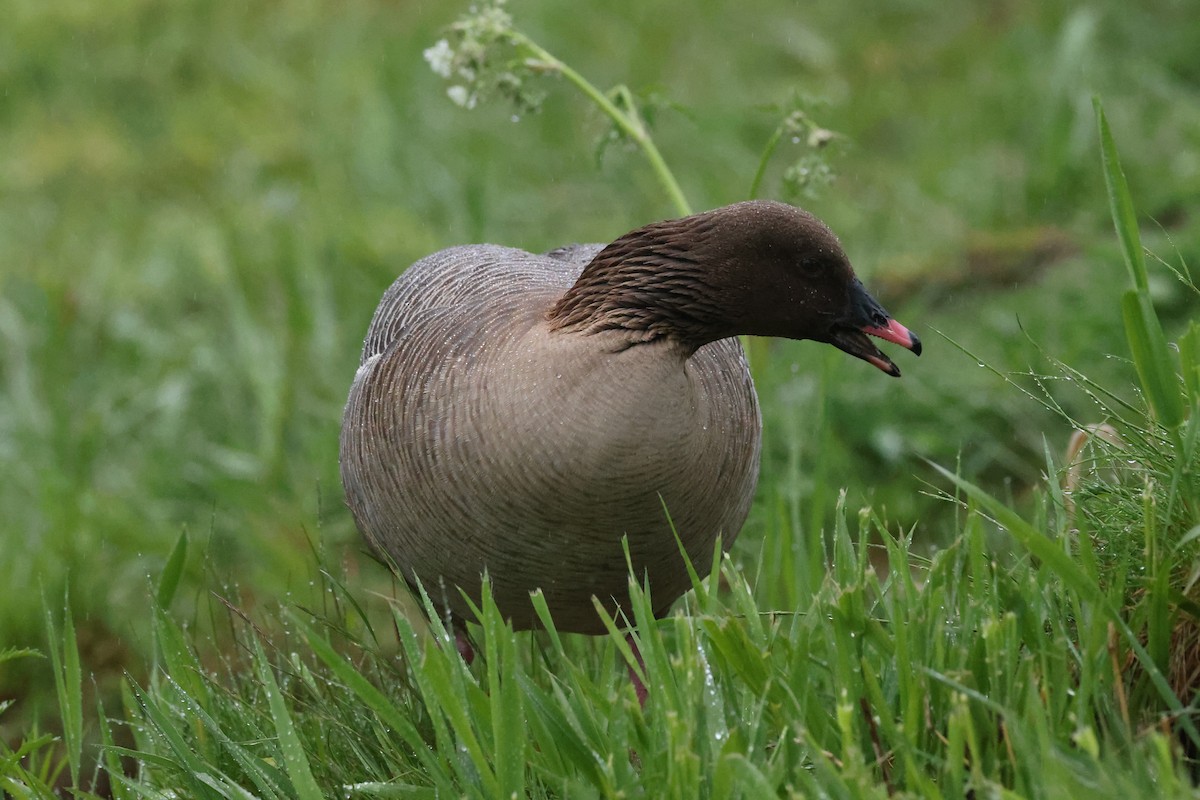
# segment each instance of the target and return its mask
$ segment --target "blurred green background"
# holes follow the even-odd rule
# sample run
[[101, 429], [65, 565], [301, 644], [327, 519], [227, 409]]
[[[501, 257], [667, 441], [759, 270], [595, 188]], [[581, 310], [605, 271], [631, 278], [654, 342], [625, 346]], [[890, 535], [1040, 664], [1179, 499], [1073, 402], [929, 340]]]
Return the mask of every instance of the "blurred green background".
[[[483, 240], [540, 250], [575, 241], [604, 241], [673, 211], [638, 153], [616, 145], [596, 156], [607, 122], [562, 80], [546, 79], [543, 111], [517, 120], [502, 102], [462, 111], [421, 57], [465, 7], [457, 3], [187, 0], [7, 0], [0, 38], [0, 646], [40, 646], [43, 606], [70, 594], [86, 665], [100, 680], [146, 669], [149, 582], [185, 528], [204, 556], [190, 560], [183, 597], [201, 627], [210, 589], [247, 608], [286, 597], [308, 602], [317, 559], [386, 587], [381, 571], [366, 558], [342, 501], [335, 457], [340, 414], [367, 322], [382, 291], [411, 261], [446, 245]], [[764, 144], [797, 94], [820, 123], [845, 137], [829, 160], [838, 180], [803, 203], [837, 230], [860, 274], [887, 307], [927, 342], [923, 359], [901, 358], [901, 382], [814, 343], [771, 342], [756, 365], [766, 428], [763, 484], [740, 547], [756, 552], [781, 515], [796, 517], [816, 536], [840, 488], [934, 546], [954, 508], [930, 496], [930, 458], [1017, 499], [1044, 471], [1043, 444], [1061, 451], [1070, 427], [947, 341], [941, 333], [1088, 423], [1096, 410], [1047, 359], [1049, 355], [1132, 395], [1129, 365], [1106, 354], [1124, 352], [1116, 302], [1124, 280], [1109, 221], [1090, 101], [1103, 96], [1152, 248], [1172, 265], [1200, 262], [1200, 14], [1194, 2], [864, 2], [529, 3], [509, 3], [518, 26], [603, 88], [621, 82], [653, 102], [654, 136], [696, 209], [744, 200]], [[0, 698], [19, 701], [8, 726], [39, 712], [49, 673], [26, 658], [0, 668]], [[1170, 271], [1156, 263], [1156, 295], [1170, 335], [1195, 311]], [[764, 194], [779, 196], [783, 169], [803, 152], [787, 143], [770, 163]], [[1049, 374], [1039, 387], [1022, 373]]]

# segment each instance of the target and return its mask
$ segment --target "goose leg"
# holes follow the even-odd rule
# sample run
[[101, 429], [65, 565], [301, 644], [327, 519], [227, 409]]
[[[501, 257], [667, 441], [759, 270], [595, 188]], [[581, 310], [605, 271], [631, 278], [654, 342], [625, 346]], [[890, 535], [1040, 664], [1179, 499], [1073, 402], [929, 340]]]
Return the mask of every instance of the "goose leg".
[[[645, 683], [641, 679], [632, 665], [627, 665], [627, 671], [631, 682], [635, 690], [640, 706], [644, 708], [648, 697], [648, 689]], [[635, 641], [631, 634], [627, 634], [626, 640], [634, 655], [644, 675], [646, 671], [645, 662]]]
[[456, 647], [461, 657], [469, 667], [473, 662], [475, 657], [475, 652], [465, 627], [456, 621], [453, 626]]

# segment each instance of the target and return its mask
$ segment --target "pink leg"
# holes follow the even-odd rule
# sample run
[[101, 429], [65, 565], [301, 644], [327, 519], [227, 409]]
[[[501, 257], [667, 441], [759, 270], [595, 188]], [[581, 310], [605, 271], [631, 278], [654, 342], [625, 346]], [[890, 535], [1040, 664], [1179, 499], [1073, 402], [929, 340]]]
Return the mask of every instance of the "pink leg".
[[455, 626], [454, 631], [456, 648], [464, 661], [468, 666], [472, 664], [475, 657], [475, 653], [465, 630], [465, 629]]
[[[645, 684], [640, 678], [632, 665], [627, 665], [627, 670], [630, 680], [634, 687], [640, 706], [644, 708], [648, 698], [648, 689]], [[627, 634], [626, 640], [644, 674], [646, 670], [644, 660], [637, 645], [631, 634]]]

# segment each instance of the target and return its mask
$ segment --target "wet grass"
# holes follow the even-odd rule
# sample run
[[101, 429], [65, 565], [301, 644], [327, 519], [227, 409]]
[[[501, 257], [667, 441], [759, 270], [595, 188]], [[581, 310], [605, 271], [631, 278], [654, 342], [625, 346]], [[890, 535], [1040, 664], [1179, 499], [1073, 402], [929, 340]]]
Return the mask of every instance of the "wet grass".
[[[622, 640], [509, 634], [493, 615], [479, 632], [483, 659], [471, 670], [409, 630], [418, 616], [371, 593], [392, 593], [387, 575], [363, 556], [336, 479], [336, 427], [362, 333], [379, 294], [404, 265], [444, 244], [486, 240], [537, 248], [608, 238], [673, 209], [639, 152], [605, 139], [608, 123], [562, 81], [539, 79], [543, 109], [514, 123], [505, 103], [458, 110], [420, 56], [460, 10], [285, 2], [266, 9], [195, 0], [173, 8], [146, 3], [19, 4], [0, 35], [0, 187], [0, 464], [0, 586], [0, 780], [11, 795], [70, 785], [140, 796], [184, 786], [188, 795], [355, 793], [371, 796], [636, 794], [657, 786], [680, 796], [781, 793], [958, 795], [1003, 787], [1023, 796], [1129, 795], [1150, 784], [1185, 794], [1189, 732], [1195, 521], [1195, 290], [1173, 273], [1200, 254], [1200, 230], [1189, 211], [1200, 193], [1194, 16], [1169, 3], [1144, 14], [1113, 4], [843, 11], [700, 2], [686, 26], [630, 2], [591, 10], [511, 8], [525, 32], [601, 86], [625, 80], [693, 207], [741, 200], [792, 103], [840, 138], [823, 162], [839, 176], [799, 200], [831, 223], [874, 292], [928, 344], [899, 383], [810, 343], [755, 343], [766, 436], [761, 492], [742, 539], [722, 568], [728, 588], [705, 583], [669, 621], [636, 627], [655, 695], [642, 711], [624, 680]], [[1102, 164], [1091, 95], [1102, 93], [1133, 192], [1122, 192]], [[788, 168], [812, 153], [786, 136], [765, 167], [760, 195], [786, 195]], [[1120, 433], [1064, 457], [1070, 433], [1103, 421]], [[1057, 480], [1069, 468], [1086, 480], [1064, 496]], [[1138, 221], [1153, 258], [1139, 269]]]

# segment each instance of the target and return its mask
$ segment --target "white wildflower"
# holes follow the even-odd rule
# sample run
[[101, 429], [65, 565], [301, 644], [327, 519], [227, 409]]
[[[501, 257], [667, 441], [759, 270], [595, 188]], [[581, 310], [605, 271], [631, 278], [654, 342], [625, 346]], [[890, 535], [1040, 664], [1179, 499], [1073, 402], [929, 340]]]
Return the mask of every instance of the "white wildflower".
[[826, 145], [836, 137], [835, 133], [827, 129], [814, 125], [810, 131], [807, 138], [807, 145], [811, 148], [820, 148]]
[[432, 47], [423, 50], [423, 56], [435, 74], [443, 78], [451, 77], [454, 56], [454, 52], [446, 39], [441, 39]]
[[476, 96], [467, 89], [467, 87], [460, 85], [452, 85], [447, 90], [447, 96], [457, 105], [468, 110], [474, 108], [476, 103]]

